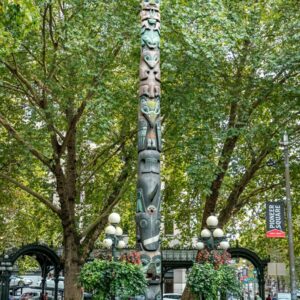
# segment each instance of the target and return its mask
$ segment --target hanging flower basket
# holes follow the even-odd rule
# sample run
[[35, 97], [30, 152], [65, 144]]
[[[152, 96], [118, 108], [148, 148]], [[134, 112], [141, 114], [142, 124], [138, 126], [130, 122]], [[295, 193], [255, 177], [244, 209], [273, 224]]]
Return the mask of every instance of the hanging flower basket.
[[98, 300], [104, 300], [109, 299], [112, 297], [126, 298], [127, 299], [132, 296], [144, 294], [147, 284], [145, 277], [140, 265], [138, 265], [139, 257], [136, 255], [130, 255], [120, 261], [115, 261], [95, 260], [89, 263], [85, 264], [81, 271], [79, 280], [86, 290], [95, 292], [93, 299]]
[[235, 269], [228, 264], [230, 256], [227, 252], [211, 251], [210, 254], [207, 250], [203, 250], [198, 253], [196, 260], [197, 261], [193, 266], [188, 275], [187, 282], [188, 286], [192, 293], [198, 297], [200, 296], [206, 300], [213, 300], [218, 299], [218, 294], [221, 292], [227, 292], [239, 296], [241, 295], [242, 287], [236, 275]]

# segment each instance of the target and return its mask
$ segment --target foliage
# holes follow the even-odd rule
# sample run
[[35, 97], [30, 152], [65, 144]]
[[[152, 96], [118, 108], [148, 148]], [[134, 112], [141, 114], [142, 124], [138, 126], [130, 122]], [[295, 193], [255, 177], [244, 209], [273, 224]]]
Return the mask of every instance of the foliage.
[[[299, 27], [299, 10], [294, 9], [297, 1], [268, 0], [264, 2], [242, 1], [179, 1], [173, 2], [165, 0], [163, 4], [162, 21], [164, 25], [162, 33], [163, 43], [161, 51], [164, 95], [162, 101], [162, 109], [164, 117], [164, 170], [163, 213], [166, 220], [173, 220], [180, 232], [178, 239], [182, 244], [191, 245], [191, 236], [196, 236], [210, 212], [218, 213], [221, 226], [229, 226], [227, 231], [237, 237], [242, 236], [241, 245], [249, 247], [266, 255], [265, 243], [271, 244], [265, 238], [265, 200], [284, 199], [284, 169], [282, 148], [279, 143], [282, 138], [284, 130], [288, 131], [291, 141], [291, 171], [292, 189], [295, 196], [293, 211], [294, 218], [295, 238], [299, 237], [299, 173], [299, 107], [299, 50], [297, 46]], [[287, 245], [285, 240], [278, 242], [283, 253]], [[254, 233], [257, 239], [248, 238]], [[275, 162], [273, 167], [267, 162]], [[298, 254], [300, 249], [295, 245]]]
[[25, 256], [17, 260], [18, 272], [19, 275], [26, 274], [27, 272], [40, 271], [40, 267], [37, 261], [33, 258], [29, 256]]
[[214, 265], [210, 263], [198, 264], [200, 263], [195, 263], [188, 274], [187, 283], [190, 290], [195, 296], [199, 296], [201, 294], [208, 300], [212, 300], [217, 299], [218, 292], [224, 292], [226, 291], [238, 296], [241, 294], [241, 285], [237, 277], [234, 269], [227, 265], [222, 265], [217, 269], [215, 269]]
[[[74, 233], [72, 249], [78, 253], [71, 263], [85, 260], [105, 227], [108, 213], [115, 207], [122, 212], [123, 222], [134, 246], [135, 228], [134, 220], [136, 196], [136, 128], [139, 51], [139, 1], [81, 1], [5, 0], [0, 3], [0, 158], [0, 216], [0, 250], [39, 239], [59, 246], [68, 244], [63, 239], [70, 233]], [[284, 189], [282, 151], [279, 144], [283, 131], [287, 130], [291, 139], [291, 173], [296, 257], [300, 252], [300, 217], [299, 129], [299, 13], [297, 0], [235, 1], [222, 0], [202, 1], [162, 0], [162, 46], [161, 47], [162, 71], [163, 162], [162, 174], [164, 184], [162, 214], [165, 220], [173, 220], [180, 232], [178, 239], [187, 246], [203, 225], [202, 221], [212, 211], [217, 212], [222, 226], [229, 226], [227, 231], [241, 237], [241, 245], [249, 247], [265, 256], [269, 250], [278, 248], [287, 258], [286, 240], [266, 241], [264, 234], [265, 211], [264, 201], [285, 198]], [[73, 191], [67, 200], [57, 190], [63, 176], [58, 179], [49, 165], [65, 172], [65, 191]], [[66, 147], [68, 131], [73, 133], [73, 147]], [[69, 150], [76, 150], [69, 161]], [[56, 210], [62, 208], [63, 212], [60, 216]], [[267, 163], [271, 160], [275, 163], [274, 167]]]
[[80, 273], [80, 281], [86, 290], [93, 291], [96, 293], [93, 299], [111, 299], [112, 296], [123, 298], [127, 298], [131, 296], [140, 295], [144, 294], [145, 289], [147, 285], [146, 279], [140, 266], [133, 263], [110, 261], [95, 260], [92, 262], [85, 264]]

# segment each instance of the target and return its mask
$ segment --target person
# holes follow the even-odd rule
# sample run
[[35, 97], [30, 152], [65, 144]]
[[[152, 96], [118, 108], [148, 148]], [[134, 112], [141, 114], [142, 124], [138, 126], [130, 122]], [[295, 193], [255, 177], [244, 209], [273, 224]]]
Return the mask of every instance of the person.
[[255, 296], [255, 300], [262, 300], [258, 292], [257, 292]]
[[44, 298], [44, 300], [48, 300], [48, 293], [46, 291]]
[[267, 300], [272, 300], [271, 295], [269, 293], [268, 296], [266, 299]]

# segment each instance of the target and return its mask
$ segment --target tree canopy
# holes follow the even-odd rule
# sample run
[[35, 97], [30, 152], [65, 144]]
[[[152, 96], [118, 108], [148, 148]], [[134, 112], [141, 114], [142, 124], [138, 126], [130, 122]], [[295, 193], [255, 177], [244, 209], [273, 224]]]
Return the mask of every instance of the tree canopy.
[[[73, 237], [72, 245], [77, 244], [77, 258], [85, 259], [105, 227], [108, 215], [115, 206], [124, 216], [124, 226], [128, 228], [133, 244], [134, 236], [136, 154], [138, 69], [140, 45], [139, 26], [139, 1], [101, 1], [62, 0], [43, 1], [11, 0], [0, 3], [0, 214], [0, 249], [39, 238], [60, 245], [70, 233]], [[163, 214], [165, 222], [172, 219], [181, 232], [180, 241], [187, 244], [199, 231], [210, 213], [217, 213], [222, 226], [228, 226], [227, 232], [239, 234], [243, 244], [265, 253], [264, 222], [265, 200], [284, 200], [284, 168], [280, 143], [284, 131], [288, 131], [291, 141], [291, 173], [296, 252], [299, 256], [299, 154], [299, 11], [296, 0], [236, 1], [203, 1], [163, 0], [162, 5], [162, 34], [161, 55], [162, 65], [163, 171]], [[255, 231], [256, 239], [246, 238]]]

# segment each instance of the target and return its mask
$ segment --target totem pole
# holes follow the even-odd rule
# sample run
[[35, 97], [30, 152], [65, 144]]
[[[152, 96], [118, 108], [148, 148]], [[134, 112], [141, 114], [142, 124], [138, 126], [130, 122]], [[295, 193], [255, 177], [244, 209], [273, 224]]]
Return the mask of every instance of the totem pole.
[[161, 188], [160, 171], [161, 135], [160, 112], [160, 97], [161, 97], [160, 84], [160, 0], [142, 0], [141, 23], [142, 23], [141, 38], [140, 86], [139, 91], [140, 102], [138, 120], [138, 171], [136, 220], [137, 226], [137, 243], [140, 253], [144, 271], [148, 282], [148, 288], [145, 296], [147, 300], [157, 299], [161, 299], [161, 291], [160, 287], [161, 279], [160, 225], [160, 207], [161, 199], [160, 192]]

